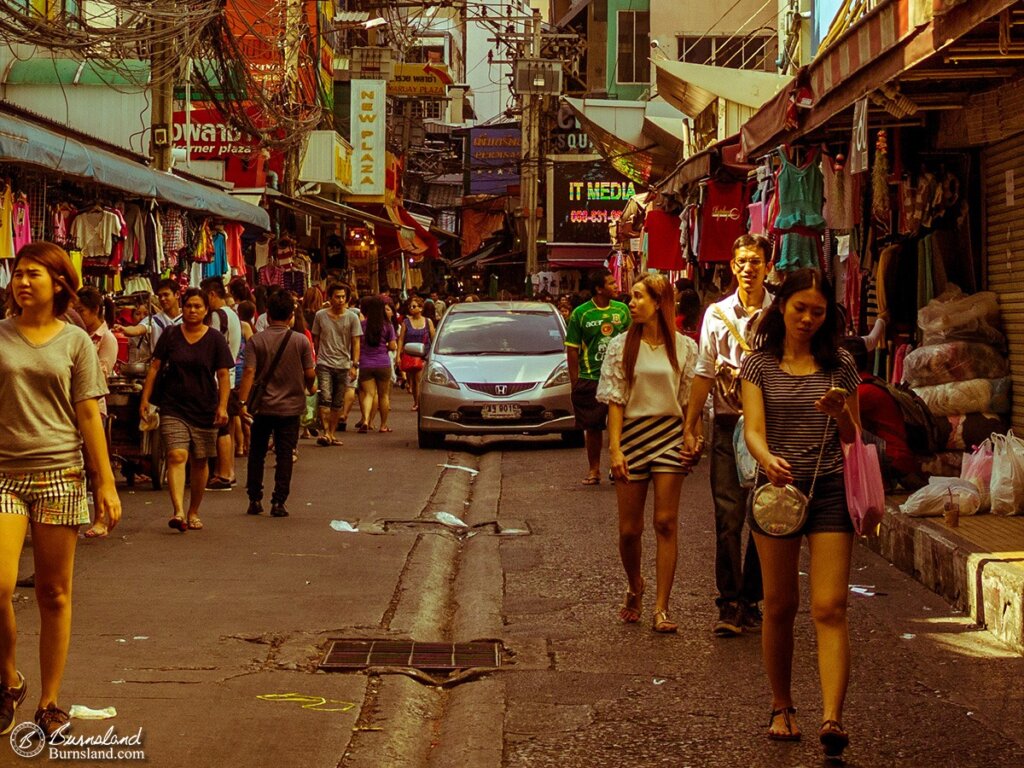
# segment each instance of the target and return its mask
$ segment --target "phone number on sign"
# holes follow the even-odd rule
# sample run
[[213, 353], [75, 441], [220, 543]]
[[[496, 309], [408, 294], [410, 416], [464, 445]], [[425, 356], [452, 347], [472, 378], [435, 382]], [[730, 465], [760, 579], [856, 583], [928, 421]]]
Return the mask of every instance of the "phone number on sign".
[[571, 223], [610, 223], [617, 222], [621, 216], [622, 210], [587, 210], [583, 209], [570, 211], [569, 219]]

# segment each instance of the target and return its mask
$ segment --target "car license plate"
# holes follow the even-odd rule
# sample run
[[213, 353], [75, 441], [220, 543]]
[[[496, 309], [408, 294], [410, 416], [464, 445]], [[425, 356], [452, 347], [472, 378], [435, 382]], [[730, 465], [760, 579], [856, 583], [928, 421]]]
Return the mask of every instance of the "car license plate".
[[517, 419], [521, 417], [521, 409], [519, 405], [515, 404], [501, 403], [503, 404], [491, 404], [483, 405], [481, 415], [483, 419]]

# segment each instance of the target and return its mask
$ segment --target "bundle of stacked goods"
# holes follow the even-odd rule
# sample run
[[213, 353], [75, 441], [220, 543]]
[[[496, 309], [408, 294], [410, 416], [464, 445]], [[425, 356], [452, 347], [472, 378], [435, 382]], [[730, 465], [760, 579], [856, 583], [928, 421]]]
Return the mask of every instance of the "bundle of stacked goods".
[[932, 474], [958, 475], [964, 450], [970, 451], [993, 433], [1005, 433], [1009, 427], [1008, 414], [1011, 407], [1011, 383], [1005, 336], [1002, 332], [996, 293], [984, 292], [966, 296], [954, 287], [932, 301], [918, 312], [918, 325], [923, 334], [922, 345], [908, 354], [904, 361], [903, 378], [925, 402], [934, 415], [948, 418], [952, 428], [946, 452], [939, 454], [923, 468]]

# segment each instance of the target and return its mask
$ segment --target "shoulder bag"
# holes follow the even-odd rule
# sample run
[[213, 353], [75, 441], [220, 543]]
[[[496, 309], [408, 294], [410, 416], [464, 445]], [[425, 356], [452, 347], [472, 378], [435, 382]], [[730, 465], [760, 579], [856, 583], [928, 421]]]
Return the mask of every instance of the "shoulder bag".
[[[727, 405], [732, 412], [742, 413], [741, 390], [741, 381], [739, 377], [740, 368], [727, 361], [719, 361], [716, 365], [714, 384], [716, 393], [719, 401]], [[726, 326], [730, 334], [738, 344], [744, 354], [748, 354], [752, 351], [750, 346], [739, 332], [735, 324], [730, 321], [719, 306], [714, 306], [713, 310], [715, 314]]]
[[259, 376], [254, 383], [249, 395], [247, 406], [250, 413], [254, 414], [258, 413], [259, 402], [263, 398], [269, 378], [278, 365], [289, 342], [294, 332], [290, 328], [288, 332], [277, 348], [270, 364], [262, 370]]
[[[762, 533], [772, 537], [784, 537], [792, 535], [800, 531], [807, 521], [809, 504], [812, 499], [832, 419], [827, 417], [819, 455], [809, 491], [806, 495], [794, 485], [777, 486], [770, 482], [757, 486], [757, 481], [760, 471], [760, 465], [755, 469], [754, 488], [747, 497], [748, 509], [754, 521]], [[832, 385], [835, 378], [833, 372]]]

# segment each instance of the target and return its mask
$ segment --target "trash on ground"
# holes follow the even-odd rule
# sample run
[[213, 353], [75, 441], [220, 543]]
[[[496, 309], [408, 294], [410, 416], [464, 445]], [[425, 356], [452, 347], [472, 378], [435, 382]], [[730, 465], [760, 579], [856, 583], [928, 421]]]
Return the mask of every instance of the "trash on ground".
[[865, 597], [871, 597], [877, 594], [873, 591], [864, 587], [850, 585], [850, 592]]
[[913, 639], [917, 636], [916, 635], [912, 633], [903, 633], [900, 637], [902, 638], [900, 639], [908, 640]]
[[479, 470], [472, 468], [460, 465], [446, 464], [440, 464], [436, 466], [438, 466], [446, 469], [459, 470], [465, 471], [469, 473], [474, 476], [479, 474]]
[[346, 521], [342, 520], [332, 520], [329, 525], [333, 530], [341, 532], [358, 532], [358, 529]]
[[653, 684], [657, 686], [663, 685], [666, 681], [666, 679], [658, 678], [654, 678], [653, 680]]
[[437, 512], [435, 515], [435, 519], [439, 522], [447, 526], [461, 528], [467, 528], [468, 526], [464, 521], [448, 512]]
[[91, 720], [101, 720], [113, 718], [117, 716], [117, 712], [115, 708], [111, 706], [100, 709], [94, 709], [83, 705], [73, 704], [69, 711], [69, 716], [74, 719]]
[[139, 641], [144, 640], [148, 640], [150, 636], [136, 635], [138, 636], [133, 636], [133, 640]]

